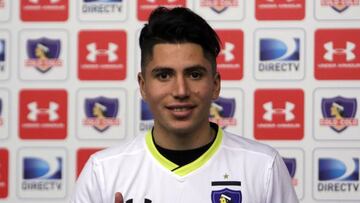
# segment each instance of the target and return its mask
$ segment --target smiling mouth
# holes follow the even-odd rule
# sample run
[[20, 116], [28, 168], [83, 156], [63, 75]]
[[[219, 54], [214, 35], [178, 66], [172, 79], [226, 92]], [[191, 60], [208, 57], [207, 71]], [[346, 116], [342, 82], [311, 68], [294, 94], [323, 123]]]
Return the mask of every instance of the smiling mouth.
[[172, 111], [177, 112], [187, 111], [193, 109], [190, 107], [176, 107], [174, 108], [170, 108]]

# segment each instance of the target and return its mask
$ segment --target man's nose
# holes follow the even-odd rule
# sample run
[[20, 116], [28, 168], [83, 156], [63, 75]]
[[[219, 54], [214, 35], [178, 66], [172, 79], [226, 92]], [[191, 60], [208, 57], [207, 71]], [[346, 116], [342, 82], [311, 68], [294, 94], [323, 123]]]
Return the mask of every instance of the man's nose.
[[187, 82], [185, 77], [183, 76], [179, 76], [175, 78], [177, 79], [176, 80], [174, 86], [173, 93], [174, 97], [178, 98], [180, 99], [185, 98], [189, 96], [189, 84]]

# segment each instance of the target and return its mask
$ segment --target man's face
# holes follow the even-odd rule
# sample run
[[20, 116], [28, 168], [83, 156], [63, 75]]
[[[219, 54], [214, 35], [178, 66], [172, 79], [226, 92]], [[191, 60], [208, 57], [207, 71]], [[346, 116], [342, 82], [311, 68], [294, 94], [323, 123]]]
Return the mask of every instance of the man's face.
[[208, 127], [208, 119], [211, 102], [219, 96], [220, 88], [220, 77], [212, 72], [211, 64], [204, 56], [201, 46], [193, 43], [184, 43], [176, 44], [164, 43], [155, 45], [153, 49], [153, 56], [145, 68], [145, 73], [139, 75], [139, 83], [142, 96], [149, 105], [154, 116], [155, 128], [161, 128], [162, 131], [174, 134], [192, 133], [198, 128]]

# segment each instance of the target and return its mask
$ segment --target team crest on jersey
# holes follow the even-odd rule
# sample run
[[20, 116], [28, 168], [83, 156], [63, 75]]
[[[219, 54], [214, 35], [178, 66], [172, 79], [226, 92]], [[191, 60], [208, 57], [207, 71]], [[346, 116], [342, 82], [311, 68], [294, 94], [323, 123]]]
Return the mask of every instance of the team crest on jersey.
[[105, 131], [111, 126], [119, 126], [120, 124], [120, 120], [117, 116], [119, 108], [119, 103], [118, 99], [115, 99], [103, 97], [95, 97], [97, 98], [85, 99], [85, 113], [87, 118], [83, 121], [84, 125], [88, 125], [92, 126], [97, 130], [100, 132], [104, 132]]
[[43, 73], [47, 72], [53, 67], [62, 65], [62, 60], [59, 59], [59, 57], [61, 49], [61, 41], [56, 39], [54, 40], [47, 38], [44, 38], [46, 37], [34, 40], [28, 40], [27, 43], [27, 53], [29, 58], [26, 62], [26, 66], [29, 67], [34, 67], [39, 71]]
[[233, 190], [226, 188], [221, 190], [216, 191], [212, 191], [211, 197], [212, 203], [241, 203], [242, 201], [242, 195], [241, 191], [237, 190]]
[[325, 126], [329, 126], [335, 131], [339, 133], [343, 131], [350, 126], [357, 126], [358, 124], [358, 119], [354, 118], [356, 114], [357, 108], [357, 102], [356, 98], [346, 98], [339, 96], [332, 98], [323, 98], [321, 102], [322, 111], [323, 119], [320, 119], [320, 125]]
[[237, 122], [235, 117], [234, 116], [235, 111], [236, 107], [236, 103], [235, 98], [227, 98], [219, 97], [218, 99], [211, 103], [210, 110], [209, 120], [212, 122], [217, 123], [220, 127], [224, 128], [228, 126], [235, 126]]
[[233, 7], [238, 6], [238, 0], [202, 0], [200, 4], [203, 7], [209, 7], [214, 11], [217, 13], [221, 13], [228, 9], [229, 7]]

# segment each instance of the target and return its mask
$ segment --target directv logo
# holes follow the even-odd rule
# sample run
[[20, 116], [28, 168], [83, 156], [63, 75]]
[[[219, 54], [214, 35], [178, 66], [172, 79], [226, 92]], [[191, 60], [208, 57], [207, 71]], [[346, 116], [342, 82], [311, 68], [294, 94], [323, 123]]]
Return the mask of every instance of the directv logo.
[[153, 124], [154, 126], [153, 120], [153, 116], [150, 110], [149, 106], [145, 101], [141, 99], [141, 103], [140, 105], [141, 111], [141, 115], [139, 129], [141, 131], [146, 131], [152, 128]]
[[359, 177], [359, 158], [353, 158], [349, 160], [340, 160], [333, 158], [320, 158], [318, 161], [319, 166], [318, 175], [318, 179], [319, 181], [316, 189], [320, 192], [358, 192], [360, 188]]
[[23, 179], [21, 187], [23, 191], [58, 191], [62, 190], [62, 175], [63, 165], [61, 157], [53, 157], [53, 159], [48, 159], [36, 157], [23, 157]]
[[258, 67], [259, 72], [298, 72], [300, 65], [299, 59], [300, 61], [300, 39], [298, 38], [283, 39], [269, 38], [260, 39], [259, 49], [259, 59], [260, 61]]
[[122, 11], [122, 0], [83, 0], [84, 3], [82, 7], [82, 12], [85, 13], [93, 13], [102, 14], [107, 13], [105, 14], [114, 13], [121, 13]]

